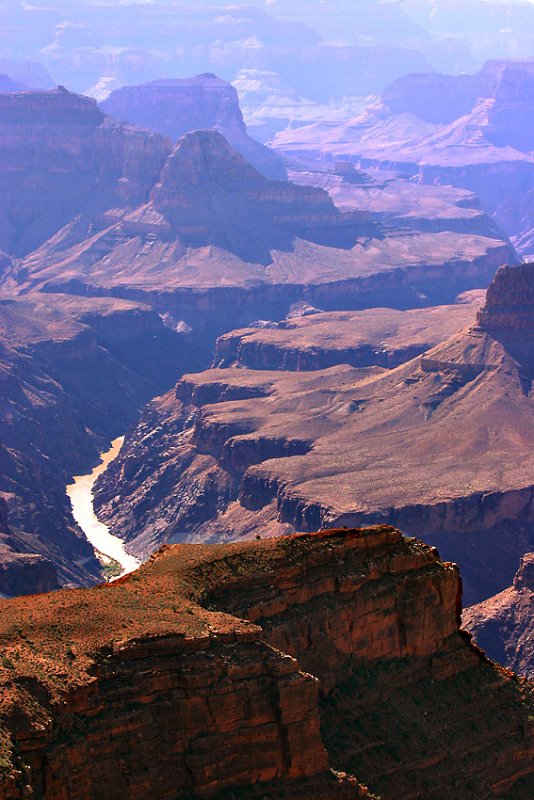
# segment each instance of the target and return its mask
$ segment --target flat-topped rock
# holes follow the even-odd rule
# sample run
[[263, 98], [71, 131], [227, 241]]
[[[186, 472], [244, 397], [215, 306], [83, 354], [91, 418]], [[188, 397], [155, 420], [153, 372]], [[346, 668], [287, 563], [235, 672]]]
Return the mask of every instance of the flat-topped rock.
[[114, 117], [161, 133], [176, 141], [191, 131], [213, 129], [219, 132], [252, 164], [261, 172], [270, 178], [281, 179], [286, 177], [285, 169], [278, 155], [249, 136], [243, 118], [236, 89], [229, 83], [209, 73], [189, 78], [158, 80], [137, 86], [126, 86], [112, 92], [101, 105], [105, 112]]
[[160, 135], [112, 121], [102, 113], [94, 100], [71, 93], [61, 87], [50, 91], [28, 91], [10, 94], [0, 94], [0, 171], [3, 189], [0, 205], [0, 247], [10, 254], [22, 256], [38, 246], [81, 213], [94, 215], [108, 208], [143, 202], [156, 181], [171, 147], [170, 142]]
[[532, 687], [492, 664], [459, 632], [460, 585], [457, 567], [440, 562], [436, 551], [388, 526], [355, 530], [340, 529], [294, 537], [221, 546], [185, 545], [165, 548], [137, 572], [105, 587], [2, 601], [0, 685], [1, 754], [0, 795], [1, 800], [22, 800], [29, 792], [49, 800], [78, 796], [106, 800], [111, 779], [116, 800], [165, 794], [177, 798], [202, 798], [225, 792], [247, 798], [344, 800], [379, 796], [393, 800], [409, 785], [412, 800], [441, 800], [444, 786], [453, 785], [458, 800], [485, 800], [489, 797], [527, 798], [533, 784], [531, 752], [534, 729], [524, 721], [532, 714]]
[[370, 309], [354, 312], [317, 312], [260, 327], [232, 331], [217, 339], [215, 365], [224, 367], [237, 365], [255, 369], [302, 371], [322, 369], [344, 363], [357, 367], [375, 366], [392, 368], [421, 354], [472, 322], [474, 310], [483, 303], [485, 292], [481, 290], [467, 293], [458, 304], [404, 311], [392, 309]]

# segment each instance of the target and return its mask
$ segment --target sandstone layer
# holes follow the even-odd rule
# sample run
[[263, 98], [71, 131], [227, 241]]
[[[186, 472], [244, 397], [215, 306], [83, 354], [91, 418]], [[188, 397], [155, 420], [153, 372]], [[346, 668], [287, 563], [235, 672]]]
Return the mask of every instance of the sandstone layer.
[[528, 553], [523, 557], [518, 571], [511, 586], [502, 592], [484, 601], [465, 610], [463, 617], [463, 625], [474, 637], [476, 641], [488, 654], [493, 659], [513, 670], [517, 673], [534, 679], [534, 553]]
[[[339, 366], [307, 373], [241, 369], [217, 369], [182, 378], [174, 391], [149, 405], [136, 428], [130, 431], [120, 457], [100, 481], [96, 503], [105, 519], [142, 554], [164, 541], [214, 541], [254, 535], [259, 524], [271, 533], [312, 530], [328, 525], [389, 522], [439, 545], [441, 551], [461, 564], [469, 605], [509, 586], [522, 554], [532, 550], [533, 436], [529, 420], [532, 413], [533, 340], [523, 322], [507, 334], [498, 325], [502, 313], [494, 298], [503, 295], [492, 287], [479, 324], [463, 331], [415, 359], [387, 372]], [[495, 286], [506, 284], [512, 301], [511, 317], [522, 320], [524, 285], [533, 286], [534, 265], [504, 268], [496, 275]]]
[[53, 800], [105, 800], [112, 784], [115, 798], [265, 797], [334, 799], [370, 796], [353, 778], [332, 775], [328, 767], [350, 772], [385, 799], [444, 800], [453, 794], [460, 800], [486, 800], [490, 797], [526, 799], [533, 788], [532, 686], [488, 662], [459, 632], [460, 590], [457, 568], [440, 562], [435, 551], [387, 527], [364, 530], [342, 530], [249, 544], [209, 547], [186, 545], [165, 549], [136, 574], [97, 589], [57, 593], [3, 602], [0, 635], [2, 646], [0, 717], [2, 721], [0, 792], [2, 800], [38, 798]]

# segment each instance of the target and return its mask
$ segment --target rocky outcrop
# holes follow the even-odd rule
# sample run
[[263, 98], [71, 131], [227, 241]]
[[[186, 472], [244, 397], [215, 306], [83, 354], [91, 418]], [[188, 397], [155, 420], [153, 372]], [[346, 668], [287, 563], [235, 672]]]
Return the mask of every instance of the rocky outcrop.
[[0, 494], [0, 593], [2, 597], [39, 592], [49, 592], [60, 588], [56, 569], [50, 561], [40, 555], [17, 552], [17, 534], [11, 530], [8, 524], [7, 504], [4, 498]]
[[319, 312], [255, 328], [236, 330], [224, 335], [217, 340], [215, 366], [224, 367], [239, 365], [250, 369], [304, 371], [323, 369], [340, 364], [362, 367], [374, 366], [392, 368], [416, 357], [472, 322], [474, 309], [482, 302], [484, 292], [474, 292], [462, 298], [465, 302], [450, 306], [404, 311], [389, 309], [372, 309], [356, 312]]
[[534, 332], [534, 286], [532, 280], [532, 273], [534, 268], [533, 264], [524, 264], [516, 267], [504, 266], [499, 269], [487, 292], [485, 305], [480, 311], [477, 318], [478, 324], [482, 329], [502, 334], [515, 334], [520, 337], [526, 337]]
[[[0, 718], [2, 722], [0, 793], [2, 800], [25, 798], [107, 798], [111, 780], [115, 798], [267, 797], [330, 800], [370, 796], [369, 788], [388, 800], [401, 796], [414, 800], [443, 800], [452, 791], [461, 800], [497, 797], [523, 798], [532, 787], [532, 687], [488, 663], [458, 631], [459, 583], [457, 568], [440, 562], [435, 551], [386, 527], [366, 530], [345, 530], [229, 547], [183, 546], [165, 549], [135, 575], [98, 589], [3, 602], [0, 635], [2, 649]], [[397, 724], [384, 726], [384, 706], [395, 709]], [[346, 773], [348, 765], [368, 789], [349, 776], [329, 773], [329, 766]]]
[[478, 604], [466, 609], [463, 616], [463, 625], [473, 636], [478, 645], [484, 649], [491, 658], [520, 674], [534, 679], [534, 625], [533, 621], [534, 599], [534, 553], [527, 553], [522, 560], [511, 587], [500, 593]]
[[[274, 236], [272, 244], [283, 246], [288, 233], [313, 237], [315, 229], [339, 225], [340, 215], [327, 194], [320, 189], [297, 186], [291, 183], [266, 180], [216, 131], [201, 131], [183, 137], [165, 164], [160, 181], [151, 194], [151, 203], [156, 214], [160, 214], [184, 243], [195, 246], [209, 244], [241, 254], [251, 260], [262, 255], [255, 253], [251, 242], [247, 249], [244, 234], [247, 221], [264, 238], [267, 228], [278, 228], [278, 236]], [[264, 246], [267, 251], [270, 244], [267, 240]]]
[[70, 298], [65, 296], [27, 295], [23, 298], [3, 299], [0, 303], [0, 367], [1, 399], [0, 489], [9, 506], [11, 531], [7, 541], [8, 549], [0, 555], [0, 592], [8, 595], [56, 588], [55, 568], [62, 584], [86, 584], [98, 579], [101, 572], [92, 548], [74, 524], [64, 489], [72, 476], [86, 473], [110, 440], [121, 434], [134, 419], [139, 408], [155, 394], [173, 383], [177, 376], [194, 361], [200, 364], [201, 354], [188, 338], [165, 328], [161, 319], [149, 308], [118, 300]]
[[[315, 529], [334, 524], [356, 525], [389, 522], [436, 545], [463, 569], [468, 605], [483, 600], [510, 585], [520, 557], [532, 549], [533, 476], [531, 415], [533, 358], [529, 332], [504, 339], [499, 331], [474, 325], [394, 370], [380, 371], [340, 365], [323, 370], [296, 372], [236, 368], [216, 369], [182, 379], [175, 392], [152, 404], [128, 436], [120, 456], [97, 486], [97, 505], [104, 519], [141, 554], [149, 552], [159, 541], [213, 541], [252, 536], [259, 523], [271, 534]], [[501, 281], [534, 280], [534, 267], [525, 265], [500, 271], [489, 292], [486, 310], [491, 307]], [[286, 349], [290, 349], [292, 329], [288, 327]], [[300, 450], [287, 450], [299, 443]]]
[[[259, 318], [283, 319], [293, 303], [303, 301], [328, 310], [378, 306], [411, 307], [440, 302], [453, 302], [459, 292], [486, 286], [499, 265], [517, 260], [514, 250], [485, 215], [473, 206], [473, 196], [448, 190], [422, 190], [432, 209], [413, 214], [412, 201], [417, 202], [417, 188], [397, 181], [391, 197], [390, 187], [373, 182], [366, 188], [336, 180], [336, 187], [313, 186], [313, 182], [270, 181], [257, 172], [215, 130], [187, 134], [173, 149], [147, 202], [132, 210], [109, 210], [95, 218], [77, 218], [11, 271], [11, 285], [16, 288], [95, 295], [110, 294], [149, 304], [194, 328], [205, 340]], [[372, 212], [360, 210], [371, 202]]]
[[192, 131], [213, 129], [221, 133], [228, 142], [241, 153], [248, 162], [269, 178], [280, 179], [287, 177], [283, 164], [279, 156], [249, 136], [242, 115], [236, 90], [232, 85], [210, 73], [187, 79], [159, 80], [138, 86], [127, 86], [115, 90], [101, 105], [104, 111], [114, 117], [142, 127], [156, 131], [176, 141]]
[[46, 92], [35, 91], [0, 95], [0, 172], [3, 189], [0, 205], [0, 248], [18, 256], [24, 255], [39, 245], [82, 212], [94, 214], [107, 208], [143, 202], [156, 181], [170, 149], [170, 142], [157, 134], [139, 130], [109, 120], [98, 108], [95, 101], [60, 89]]

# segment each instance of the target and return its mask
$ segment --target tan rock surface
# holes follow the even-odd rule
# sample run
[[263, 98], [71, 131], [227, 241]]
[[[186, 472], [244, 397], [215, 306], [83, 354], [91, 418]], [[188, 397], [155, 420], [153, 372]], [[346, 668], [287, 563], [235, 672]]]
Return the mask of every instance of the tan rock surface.
[[[325, 525], [391, 522], [416, 535], [425, 536], [462, 565], [469, 604], [509, 586], [521, 555], [531, 549], [531, 514], [534, 479], [531, 378], [534, 363], [531, 333], [503, 335], [500, 330], [472, 326], [414, 360], [380, 375], [344, 366], [306, 373], [273, 372], [239, 369], [213, 370], [182, 379], [174, 393], [149, 406], [136, 430], [130, 433], [120, 458], [101, 482], [97, 502], [104, 517], [141, 552], [164, 540], [216, 540], [254, 535], [254, 521], [273, 533], [314, 529]], [[525, 274], [533, 281], [533, 265], [500, 272], [510, 282]]]

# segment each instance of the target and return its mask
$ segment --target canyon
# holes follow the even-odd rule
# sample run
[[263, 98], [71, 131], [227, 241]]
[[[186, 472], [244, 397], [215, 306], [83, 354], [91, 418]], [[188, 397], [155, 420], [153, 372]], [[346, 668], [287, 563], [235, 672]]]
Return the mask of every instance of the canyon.
[[316, 534], [223, 546], [181, 545], [164, 548], [135, 574], [98, 589], [70, 591], [4, 601], [0, 632], [2, 644], [0, 717], [2, 721], [0, 797], [5, 800], [108, 797], [111, 780], [115, 797], [287, 797], [296, 800], [370, 797], [443, 800], [453, 791], [457, 798], [526, 800], [532, 793], [534, 735], [532, 686], [489, 662], [459, 629], [460, 586], [457, 568], [439, 561], [436, 551], [385, 526], [359, 530], [332, 530]]
[[[305, 372], [234, 367], [214, 369], [183, 377], [172, 391], [148, 405], [137, 426], [129, 432], [119, 458], [97, 484], [96, 503], [99, 515], [139, 554], [146, 554], [164, 541], [215, 541], [254, 536], [260, 526], [263, 536], [335, 526], [388, 522], [439, 547], [444, 556], [461, 564], [467, 606], [510, 586], [520, 556], [532, 549], [531, 505], [532, 487], [531, 377], [533, 373], [532, 314], [534, 293], [534, 265], [500, 268], [489, 288], [484, 306], [477, 315], [473, 307], [472, 325], [393, 370], [371, 364], [367, 366], [350, 367], [347, 363]], [[298, 329], [311, 328], [312, 315]], [[291, 347], [292, 331], [290, 322], [286, 342]], [[258, 331], [259, 338], [272, 332]]]
[[456, 14], [447, 0], [360, 0], [228, 3], [114, 2], [51, 0], [44, 8], [7, 0], [0, 7], [5, 42], [0, 65], [0, 705], [0, 800], [447, 800], [532, 800], [534, 786], [533, 509], [534, 252], [532, 7], [518, 6], [502, 20], [502, 7], [490, 1], [470, 34], [471, 0]]
[[95, 464], [105, 445], [135, 420], [141, 405], [173, 383], [189, 365], [202, 366], [205, 355], [187, 336], [168, 328], [152, 308], [112, 298], [75, 298], [64, 295], [32, 294], [0, 299], [0, 353], [1, 411], [0, 460], [1, 496], [9, 511], [3, 514], [0, 592], [7, 595], [57, 588], [58, 584], [90, 584], [102, 577], [94, 552], [73, 521], [65, 489], [71, 475], [82, 473], [88, 465]]
[[534, 67], [532, 59], [489, 60], [480, 72], [470, 75], [413, 74], [401, 77], [383, 91], [381, 97], [360, 114], [339, 124], [320, 123], [278, 133], [272, 143], [280, 153], [303, 164], [327, 165], [343, 159], [365, 168], [370, 166], [391, 171], [418, 183], [451, 185], [469, 189], [477, 194], [483, 208], [515, 242], [523, 256], [529, 256], [532, 238], [531, 225], [532, 184], [534, 172], [532, 156], [532, 94]]
[[[91, 101], [63, 92], [5, 95], [21, 112], [34, 114], [35, 123], [29, 131], [21, 121], [13, 127], [22, 172], [27, 172], [28, 182], [13, 179], [13, 196], [8, 193], [10, 221], [2, 247], [13, 263], [4, 269], [4, 285], [9, 292], [40, 291], [99, 296], [111, 295], [149, 304], [160, 313], [169, 313], [194, 329], [206, 344], [233, 326], [246, 325], [261, 316], [283, 319], [292, 303], [303, 300], [325, 309], [394, 305], [404, 307], [453, 301], [458, 292], [485, 287], [499, 264], [518, 261], [510, 241], [478, 207], [473, 194], [448, 188], [420, 188], [417, 214], [411, 206], [415, 190], [405, 181], [370, 176], [358, 187], [350, 178], [317, 176], [322, 185], [302, 174], [291, 181], [272, 181], [257, 172], [216, 130], [188, 133], [174, 145], [158, 134], [132, 128], [103, 115]], [[54, 204], [46, 213], [46, 241], [40, 214], [31, 163], [23, 144], [40, 130], [43, 163], [58, 157], [46, 151], [51, 108], [64, 114], [64, 148], [68, 151], [72, 127], [78, 131], [78, 105], [83, 109], [86, 156], [94, 163], [104, 132], [112, 169], [94, 186], [86, 175], [88, 198], [80, 188], [75, 202], [70, 202], [72, 187], [79, 184], [76, 162], [60, 169], [62, 185], [55, 193], [62, 209], [69, 209], [69, 219], [54, 217]], [[24, 235], [15, 236], [18, 224], [12, 208], [24, 207]], [[24, 239], [33, 231], [34, 248], [30, 253]], [[9, 146], [0, 160], [13, 162]], [[127, 146], [128, 163], [120, 161]], [[6, 141], [11, 141], [7, 122]]]
[[[189, 132], [175, 143], [159, 134], [111, 119], [91, 100], [61, 88], [51, 91], [34, 90], [1, 95], [0, 167], [5, 177], [0, 245], [4, 250], [0, 267], [2, 356], [5, 391], [2, 400], [1, 488], [8, 516], [1, 529], [5, 567], [0, 592], [9, 595], [65, 585], [85, 585], [100, 578], [102, 568], [73, 519], [65, 490], [74, 476], [90, 472], [111, 441], [133, 423], [145, 402], [172, 386], [183, 373], [208, 367], [215, 336], [263, 317], [279, 321], [299, 302], [333, 310], [388, 304], [403, 308], [453, 300], [459, 292], [485, 286], [501, 261], [517, 261], [513, 247], [468, 192], [442, 187], [416, 187], [384, 173], [310, 176], [300, 171], [292, 181], [271, 180], [260, 173], [215, 130]], [[201, 100], [214, 95], [213, 106], [204, 108], [206, 123], [246, 133], [235, 97], [226, 84], [210, 75], [177, 85], [183, 108], [192, 111], [187, 126], [199, 120]], [[407, 326], [405, 358], [422, 344]]]

